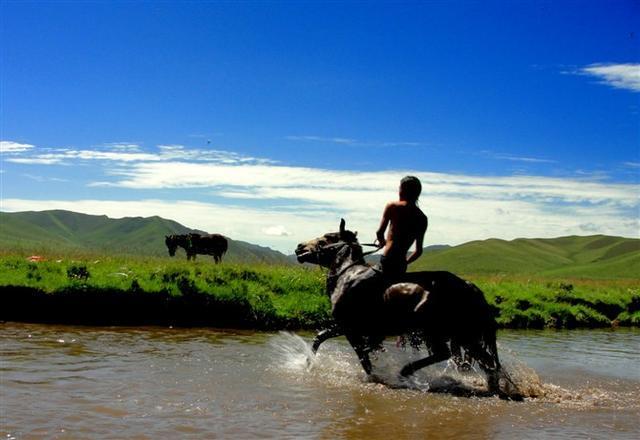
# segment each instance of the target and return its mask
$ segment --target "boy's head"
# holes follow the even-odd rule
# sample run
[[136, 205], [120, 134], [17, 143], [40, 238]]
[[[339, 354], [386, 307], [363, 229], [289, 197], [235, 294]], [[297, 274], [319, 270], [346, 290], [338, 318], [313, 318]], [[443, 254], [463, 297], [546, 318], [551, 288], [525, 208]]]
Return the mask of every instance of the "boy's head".
[[404, 200], [415, 203], [417, 202], [422, 189], [420, 180], [414, 176], [406, 176], [401, 180], [400, 185], [399, 194], [401, 199]]

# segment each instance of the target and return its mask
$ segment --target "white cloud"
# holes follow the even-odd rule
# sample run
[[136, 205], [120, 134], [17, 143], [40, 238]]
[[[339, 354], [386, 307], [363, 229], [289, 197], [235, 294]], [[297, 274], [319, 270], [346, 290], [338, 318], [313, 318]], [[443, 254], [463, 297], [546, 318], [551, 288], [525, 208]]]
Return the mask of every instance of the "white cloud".
[[66, 152], [62, 156], [66, 159], [95, 160], [115, 161], [126, 162], [153, 161], [158, 161], [163, 159], [156, 154], [136, 152], [105, 151], [83, 150], [71, 150]]
[[63, 160], [61, 158], [33, 157], [23, 157], [17, 158], [9, 158], [5, 160], [8, 162], [23, 164], [42, 165], [46, 165], [63, 164]]
[[25, 177], [38, 182], [68, 182], [68, 180], [66, 179], [53, 177], [49, 177], [38, 175], [29, 174], [25, 173], [26, 174], [21, 174]]
[[270, 226], [262, 229], [262, 230], [266, 235], [273, 236], [282, 236], [284, 237], [292, 235], [291, 234], [285, 227], [281, 225], [276, 225], [278, 226]]
[[580, 73], [596, 77], [603, 83], [616, 88], [628, 90], [636, 92], [640, 92], [640, 64], [634, 63], [627, 63], [623, 64], [593, 64], [579, 69]]
[[[39, 161], [43, 163], [81, 163], [94, 160], [106, 174], [89, 185], [97, 192], [99, 187], [120, 188], [130, 201], [98, 200], [49, 200], [41, 201], [10, 198], [2, 200], [2, 209], [13, 211], [25, 210], [66, 209], [93, 214], [105, 214], [113, 217], [157, 215], [175, 220], [188, 226], [275, 248], [290, 253], [296, 243], [336, 229], [340, 217], [345, 217], [350, 228], [361, 231], [362, 241], [372, 241], [385, 203], [396, 198], [399, 179], [406, 174], [418, 175], [423, 184], [422, 206], [431, 219], [426, 244], [454, 244], [485, 238], [549, 237], [589, 233], [630, 236], [638, 236], [640, 229], [638, 214], [640, 194], [638, 185], [608, 182], [591, 178], [556, 178], [537, 176], [473, 176], [461, 174], [434, 173], [418, 170], [370, 171], [341, 170], [288, 166], [227, 151], [190, 149], [181, 145], [160, 145], [155, 152], [131, 151], [101, 151], [60, 149], [31, 157], [17, 157], [10, 160]], [[217, 203], [206, 203], [194, 200], [195, 189], [204, 189], [203, 193], [216, 197]], [[186, 201], [151, 200], [149, 194], [155, 190], [163, 190], [163, 194]]]
[[535, 163], [557, 163], [557, 161], [552, 159], [540, 158], [528, 156], [516, 156], [514, 155], [496, 152], [489, 150], [482, 150], [478, 153], [487, 157], [498, 160], [505, 160], [518, 162]]
[[160, 162], [134, 163], [129, 167], [113, 170], [114, 180], [110, 186], [138, 189], [197, 188], [213, 187], [219, 195], [249, 199], [291, 199], [311, 201], [327, 204], [351, 206], [371, 202], [370, 195], [378, 197], [381, 192], [393, 197], [400, 177], [407, 174], [416, 174], [422, 179], [425, 197], [454, 195], [462, 200], [475, 198], [505, 200], [531, 199], [538, 202], [589, 203], [612, 203], [622, 206], [634, 206], [638, 204], [637, 188], [633, 185], [596, 182], [591, 180], [567, 179], [533, 176], [474, 176], [414, 171], [386, 171], [374, 172], [344, 171], [275, 165], [229, 165], [209, 163]]
[[310, 135], [293, 135], [289, 136], [285, 136], [285, 139], [293, 141], [318, 142], [327, 143], [331, 143], [354, 146], [385, 147], [415, 147], [425, 145], [421, 142], [409, 141], [391, 141], [379, 142], [363, 141], [351, 138], [337, 137], [326, 137]]
[[139, 143], [129, 142], [112, 142], [104, 144], [107, 147], [115, 151], [130, 152], [137, 152], [141, 150], [141, 146]]
[[231, 151], [208, 149], [191, 149], [181, 145], [159, 145], [158, 148], [160, 150], [159, 159], [166, 161], [177, 160], [182, 161], [205, 162], [214, 162], [226, 164], [258, 163], [262, 164], [271, 164], [277, 162], [264, 158], [258, 158], [249, 156], [245, 156]]
[[[193, 162], [210, 162], [226, 164], [246, 164], [250, 163], [261, 164], [272, 164], [277, 162], [268, 159], [246, 156], [233, 152], [221, 150], [215, 150], [189, 149], [181, 145], [159, 145], [157, 151], [143, 152], [137, 144], [107, 144], [107, 149], [83, 150], [65, 148], [47, 149], [48, 152], [8, 159], [10, 162], [26, 164], [53, 165], [67, 164], [71, 161], [103, 161], [129, 163], [134, 162], [188, 161]], [[8, 148], [12, 148], [14, 152], [26, 153], [28, 145], [24, 144], [9, 143]], [[15, 145], [23, 145], [22, 150]]]
[[507, 155], [496, 155], [495, 158], [503, 160], [516, 161], [532, 163], [557, 163], [557, 161], [548, 159], [544, 159], [531, 157], [513, 156]]
[[10, 141], [0, 141], [0, 153], [4, 154], [7, 153], [19, 153], [30, 150], [35, 148], [35, 145], [21, 143]]

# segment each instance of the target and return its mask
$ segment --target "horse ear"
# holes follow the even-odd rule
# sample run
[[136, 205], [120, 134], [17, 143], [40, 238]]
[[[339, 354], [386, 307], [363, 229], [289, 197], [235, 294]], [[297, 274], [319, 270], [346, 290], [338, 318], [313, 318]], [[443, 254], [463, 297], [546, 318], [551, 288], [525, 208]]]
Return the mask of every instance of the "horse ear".
[[344, 234], [345, 230], [345, 222], [344, 218], [341, 218], [340, 225], [340, 233], [341, 235]]
[[354, 236], [358, 237], [357, 236], [358, 232], [356, 231], [354, 231]]

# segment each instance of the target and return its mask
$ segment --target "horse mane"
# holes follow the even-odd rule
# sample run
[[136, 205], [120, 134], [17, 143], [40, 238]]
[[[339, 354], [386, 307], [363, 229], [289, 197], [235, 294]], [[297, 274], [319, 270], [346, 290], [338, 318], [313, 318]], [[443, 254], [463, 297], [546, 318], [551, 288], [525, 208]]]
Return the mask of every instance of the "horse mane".
[[356, 261], [360, 262], [365, 265], [367, 264], [364, 258], [362, 246], [357, 241], [354, 243], [349, 243], [350, 247], [352, 251], [352, 258]]
[[[327, 292], [331, 292], [335, 289], [338, 280], [344, 272], [353, 267], [358, 266], [369, 266], [364, 259], [361, 245], [356, 240], [355, 242], [351, 241], [340, 241], [335, 244], [343, 244], [342, 248], [336, 253], [336, 261], [340, 261], [340, 265], [346, 260], [350, 258], [351, 260], [351, 264], [349, 264], [344, 268], [333, 275], [328, 275], [326, 285]], [[338, 270], [338, 265], [332, 266], [331, 266], [329, 271]]]

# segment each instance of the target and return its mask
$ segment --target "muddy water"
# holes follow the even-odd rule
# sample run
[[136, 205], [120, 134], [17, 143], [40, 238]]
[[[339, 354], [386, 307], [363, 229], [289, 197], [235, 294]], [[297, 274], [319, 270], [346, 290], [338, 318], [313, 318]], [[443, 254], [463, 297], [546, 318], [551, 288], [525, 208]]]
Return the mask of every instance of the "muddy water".
[[417, 354], [396, 348], [392, 340], [374, 362], [379, 383], [366, 380], [344, 339], [327, 341], [314, 361], [307, 365], [309, 335], [190, 329], [145, 328], [141, 329], [69, 327], [6, 323], [0, 325], [1, 378], [0, 389], [0, 437], [5, 438], [309, 438], [329, 439], [516, 438], [640, 438], [640, 330], [548, 332], [502, 332], [498, 335], [502, 359], [514, 380], [529, 397], [522, 403], [430, 392], [445, 390], [451, 382], [479, 388], [484, 384], [482, 376], [473, 372], [460, 374], [444, 363], [428, 368], [409, 383], [399, 383], [394, 376], [402, 364]]

